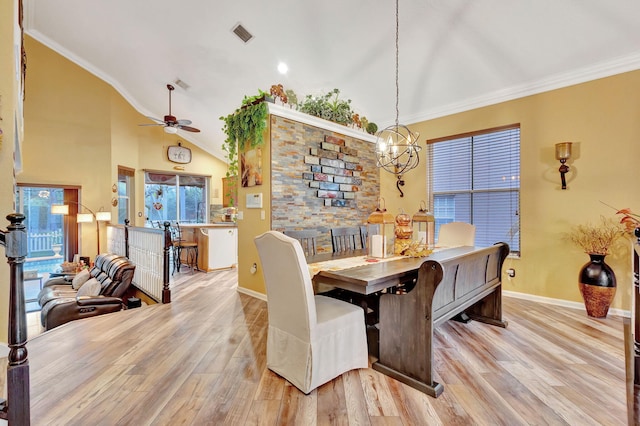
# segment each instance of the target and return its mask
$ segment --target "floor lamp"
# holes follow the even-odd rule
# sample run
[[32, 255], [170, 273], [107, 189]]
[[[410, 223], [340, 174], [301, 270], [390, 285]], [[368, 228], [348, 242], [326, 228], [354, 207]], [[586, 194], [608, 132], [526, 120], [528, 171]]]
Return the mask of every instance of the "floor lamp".
[[[100, 254], [100, 228], [99, 226], [100, 222], [107, 222], [111, 220], [111, 212], [106, 211], [102, 211], [102, 208], [98, 211], [94, 213], [91, 209], [78, 202], [70, 201], [70, 203], [73, 203], [87, 210], [90, 213], [77, 213], [76, 218], [77, 223], [90, 223], [95, 220], [96, 224], [97, 242], [97, 248], [96, 255]], [[51, 214], [58, 214], [69, 215], [69, 204], [63, 204], [61, 205], [51, 205]]]

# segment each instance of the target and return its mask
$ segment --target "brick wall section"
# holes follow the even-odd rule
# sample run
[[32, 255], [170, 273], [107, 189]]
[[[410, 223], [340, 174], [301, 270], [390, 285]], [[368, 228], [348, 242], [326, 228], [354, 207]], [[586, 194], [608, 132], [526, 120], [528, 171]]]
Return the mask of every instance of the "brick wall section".
[[278, 116], [271, 115], [272, 229], [280, 231], [298, 229], [318, 229], [323, 235], [318, 240], [318, 251], [331, 251], [330, 228], [342, 226], [355, 226], [366, 223], [367, 216], [376, 209], [379, 193], [379, 176], [372, 143], [362, 140], [342, 135]]

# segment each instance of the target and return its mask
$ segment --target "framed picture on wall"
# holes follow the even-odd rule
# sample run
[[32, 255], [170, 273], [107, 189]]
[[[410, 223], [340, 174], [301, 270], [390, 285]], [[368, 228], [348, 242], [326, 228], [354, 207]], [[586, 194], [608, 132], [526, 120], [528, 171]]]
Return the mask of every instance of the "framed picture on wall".
[[261, 148], [256, 148], [247, 151], [241, 154], [241, 181], [242, 187], [249, 187], [258, 185], [262, 185], [262, 152]]

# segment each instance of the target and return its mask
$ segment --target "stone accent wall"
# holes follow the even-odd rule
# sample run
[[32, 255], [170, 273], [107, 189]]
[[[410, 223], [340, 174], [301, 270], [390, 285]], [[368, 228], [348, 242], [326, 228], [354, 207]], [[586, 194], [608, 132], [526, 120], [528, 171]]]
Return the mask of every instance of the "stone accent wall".
[[309, 181], [309, 187], [318, 189], [317, 196], [324, 199], [324, 206], [345, 207], [354, 207], [354, 201], [362, 183], [361, 175], [363, 169], [359, 162], [358, 153], [356, 149], [346, 146], [346, 140], [325, 134], [324, 141], [319, 143], [319, 148], [310, 148], [310, 155], [304, 157], [304, 162], [310, 166], [310, 173], [303, 173], [303, 179]]
[[365, 224], [369, 214], [375, 210], [379, 194], [379, 176], [372, 143], [326, 130], [289, 119], [271, 115], [271, 135], [272, 229], [280, 231], [299, 229], [316, 229], [324, 235], [318, 239], [318, 251], [331, 251], [330, 228]]

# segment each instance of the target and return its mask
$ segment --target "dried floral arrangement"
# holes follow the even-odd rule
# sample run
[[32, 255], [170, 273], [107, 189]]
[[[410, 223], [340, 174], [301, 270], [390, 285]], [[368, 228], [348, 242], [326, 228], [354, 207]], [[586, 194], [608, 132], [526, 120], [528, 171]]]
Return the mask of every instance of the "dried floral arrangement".
[[629, 208], [618, 210], [616, 214], [622, 215], [620, 222], [625, 228], [626, 232], [633, 234], [636, 228], [640, 228], [640, 215], [632, 212]]
[[577, 246], [583, 249], [585, 253], [592, 254], [608, 255], [610, 246], [620, 237], [623, 235], [624, 231], [620, 224], [612, 219], [601, 216], [599, 224], [591, 224], [591, 223], [575, 225], [569, 233], [565, 234], [566, 238]]
[[432, 252], [432, 250], [427, 248], [426, 244], [420, 244], [420, 242], [411, 240], [410, 239], [406, 240], [396, 239], [395, 244], [394, 251], [396, 255], [399, 255], [411, 257], [424, 257], [430, 255]]

